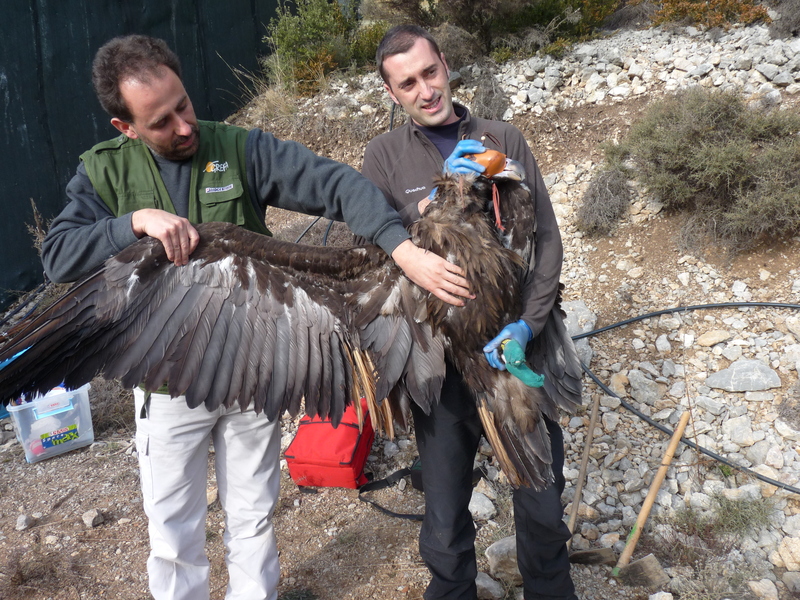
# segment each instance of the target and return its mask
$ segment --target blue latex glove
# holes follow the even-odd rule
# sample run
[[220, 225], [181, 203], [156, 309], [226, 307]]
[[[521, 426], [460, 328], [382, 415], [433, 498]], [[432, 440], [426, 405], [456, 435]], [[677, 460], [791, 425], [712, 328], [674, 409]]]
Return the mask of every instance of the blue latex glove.
[[445, 161], [443, 171], [446, 174], [466, 174], [475, 173], [479, 174], [486, 170], [484, 166], [463, 157], [468, 154], [479, 154], [485, 152], [486, 149], [479, 141], [470, 139], [465, 139], [458, 142], [455, 148], [451, 154]]
[[524, 350], [533, 336], [532, 331], [525, 321], [520, 320], [504, 327], [499, 334], [486, 345], [483, 350], [487, 360], [491, 366], [500, 370], [506, 370], [506, 367], [499, 353], [499, 349], [503, 340], [512, 339], [518, 343], [520, 347]]

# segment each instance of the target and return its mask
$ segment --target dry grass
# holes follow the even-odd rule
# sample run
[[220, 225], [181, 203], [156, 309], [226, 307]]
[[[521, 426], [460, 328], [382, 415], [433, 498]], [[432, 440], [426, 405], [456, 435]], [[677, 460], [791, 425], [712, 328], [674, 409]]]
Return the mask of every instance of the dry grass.
[[778, 416], [794, 428], [800, 430], [800, 381], [794, 383], [789, 391], [789, 394], [785, 397], [783, 401], [777, 408]]
[[703, 512], [688, 508], [654, 519], [654, 528], [643, 534], [637, 552], [654, 554], [663, 566], [676, 567], [690, 567], [691, 575], [678, 582], [681, 600], [715, 600], [719, 598], [746, 598], [745, 583], [756, 575], [737, 550], [743, 536], [765, 528], [769, 524], [775, 509], [770, 499], [731, 500], [719, 495], [713, 497], [713, 510]]
[[599, 172], [592, 180], [583, 197], [576, 216], [576, 224], [579, 229], [591, 235], [607, 235], [612, 233], [618, 223], [627, 214], [631, 200], [632, 194], [627, 175], [619, 168], [613, 167]]
[[38, 544], [28, 548], [23, 548], [0, 563], [0, 598], [7, 600], [20, 600], [45, 597], [56, 599], [81, 597], [81, 581], [80, 568], [71, 557], [60, 552], [46, 550]]
[[493, 73], [494, 63], [487, 60], [481, 63], [483, 70], [483, 74], [477, 83], [475, 94], [471, 102], [471, 111], [474, 116], [491, 120], [501, 120], [503, 115], [509, 106], [509, 102], [507, 96], [501, 88], [499, 80]]
[[135, 411], [132, 391], [124, 389], [117, 380], [106, 380], [98, 376], [91, 382], [90, 399], [93, 427], [95, 438], [103, 437], [107, 434], [124, 432], [132, 434], [135, 429]]
[[773, 20], [770, 24], [770, 33], [773, 38], [785, 38], [800, 35], [800, 4], [795, 0], [768, 0], [767, 4], [774, 8], [780, 14], [780, 18]]

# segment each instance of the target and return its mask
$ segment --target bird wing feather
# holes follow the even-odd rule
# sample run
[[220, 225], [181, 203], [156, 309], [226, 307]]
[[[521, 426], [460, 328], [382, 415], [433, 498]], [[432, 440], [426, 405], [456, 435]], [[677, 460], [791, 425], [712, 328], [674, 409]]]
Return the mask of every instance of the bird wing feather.
[[[63, 382], [75, 388], [99, 374], [154, 391], [167, 382], [171, 396], [187, 395], [187, 405], [214, 407], [251, 404], [274, 419], [286, 409], [296, 414], [303, 396], [314, 415], [340, 418], [345, 406], [370, 386], [364, 377], [377, 377], [386, 395], [404, 373], [398, 362], [405, 366], [409, 352], [410, 329], [387, 296], [393, 282], [403, 276], [379, 248], [323, 249], [294, 245], [254, 234], [232, 225], [213, 223], [197, 225], [202, 239], [188, 264], [180, 268], [169, 262], [159, 241], [147, 238], [132, 245], [76, 285], [40, 315], [23, 322], [0, 341], [0, 394], [4, 403], [23, 394], [43, 393]], [[366, 311], [383, 315], [376, 322], [356, 324], [360, 313], [351, 299], [355, 287], [363, 297], [370, 297], [372, 284], [376, 306], [361, 303]], [[361, 329], [368, 326], [381, 342], [380, 348], [361, 347]], [[368, 368], [354, 369], [354, 352], [366, 352], [360, 363], [374, 365], [374, 374]]]

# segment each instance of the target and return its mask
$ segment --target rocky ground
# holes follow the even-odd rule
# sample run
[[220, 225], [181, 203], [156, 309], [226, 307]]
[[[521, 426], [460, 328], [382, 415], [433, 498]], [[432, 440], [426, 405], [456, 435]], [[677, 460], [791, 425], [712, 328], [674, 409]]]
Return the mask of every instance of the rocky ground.
[[[676, 454], [652, 511], [652, 526], [633, 559], [653, 551], [671, 579], [659, 590], [623, 586], [605, 566], [574, 566], [573, 575], [581, 599], [644, 598], [657, 590], [684, 598], [791, 598], [800, 591], [800, 503], [794, 490], [800, 481], [800, 408], [796, 385], [800, 346], [800, 317], [794, 308], [722, 307], [660, 315], [590, 337], [580, 352], [593, 371], [627, 404], [671, 430], [685, 410], [692, 414], [685, 437], [754, 472], [746, 475], [682, 445]], [[469, 105], [490, 76], [505, 101], [500, 114], [524, 131], [543, 171], [560, 223], [565, 246], [564, 293], [580, 331], [665, 309], [711, 303], [800, 301], [800, 239], [782, 240], [733, 259], [713, 247], [700, 257], [679, 248], [680, 218], [664, 214], [657, 202], [638, 191], [629, 215], [612, 237], [587, 238], [574, 227], [575, 210], [603, 158], [599, 143], [620, 138], [644, 108], [658, 96], [691, 84], [741, 90], [754, 104], [796, 110], [800, 88], [800, 39], [771, 40], [765, 27], [705, 33], [691, 29], [626, 31], [581, 46], [560, 60], [534, 58], [490, 71], [486, 65], [461, 67], [456, 97]], [[96, 379], [92, 392], [98, 438], [94, 446], [29, 466], [6, 421], [0, 451], [0, 598], [145, 598], [146, 522], [141, 510], [130, 412], [103, 413], [99, 406], [118, 390]], [[275, 518], [282, 563], [281, 599], [420, 599], [427, 577], [416, 550], [417, 523], [388, 517], [359, 501], [356, 491], [329, 489], [301, 492], [284, 471], [282, 494]], [[609, 547], [620, 553], [670, 437], [650, 426], [587, 378], [582, 412], [562, 418], [567, 451], [565, 503], [572, 504], [593, 401], [600, 406], [572, 549]], [[316, 151], [359, 167], [364, 142], [387, 127], [389, 112], [375, 76], [333, 80], [325, 94], [300, 103], [297, 112], [280, 116], [258, 97], [232, 120], [304, 142]], [[766, 525], [725, 542], [675, 528], [676, 516], [691, 508], [696, 522], [715, 513], [721, 499], [768, 502]], [[477, 521], [480, 568], [493, 575], [483, 551], [513, 533], [508, 487], [495, 469], [487, 446], [477, 458], [489, 475], [475, 489], [489, 500], [489, 512]], [[378, 435], [367, 468], [379, 478], [410, 463], [414, 456], [413, 431], [392, 441]], [[215, 499], [212, 460], [207, 537], [212, 566], [212, 599], [224, 597], [223, 513]], [[372, 496], [393, 511], [421, 511], [423, 496], [403, 482]], [[272, 210], [267, 223], [283, 238], [295, 240], [312, 219]], [[486, 580], [486, 598], [519, 597], [512, 578]], [[327, 243], [348, 243], [350, 235], [338, 224], [329, 233]], [[317, 223], [303, 241], [321, 244], [325, 226]], [[291, 440], [296, 423], [285, 420], [284, 446]], [[101, 512], [104, 522], [87, 526], [92, 509]]]

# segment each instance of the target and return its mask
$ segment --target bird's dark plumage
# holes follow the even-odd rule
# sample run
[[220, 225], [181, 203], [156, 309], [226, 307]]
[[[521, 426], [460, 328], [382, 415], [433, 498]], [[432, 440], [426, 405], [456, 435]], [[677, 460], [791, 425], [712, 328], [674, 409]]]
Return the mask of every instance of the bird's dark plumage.
[[483, 356], [481, 347], [508, 323], [519, 319], [521, 308], [520, 289], [534, 244], [535, 217], [528, 191], [515, 182], [498, 182], [504, 233], [494, 227], [489, 185], [466, 178], [442, 178], [436, 200], [410, 229], [414, 242], [461, 266], [477, 297], [461, 309], [448, 305], [411, 283], [388, 256], [377, 247], [323, 248], [297, 245], [254, 234], [233, 225], [218, 223], [199, 224], [200, 242], [186, 266], [178, 267], [168, 261], [161, 243], [149, 237], [130, 246], [74, 286], [39, 316], [27, 319], [4, 336], [0, 352], [0, 398], [5, 403], [23, 393], [44, 392], [61, 383], [77, 388], [99, 374], [131, 387], [140, 383], [152, 391], [166, 383], [171, 396], [185, 395], [190, 406], [251, 405], [273, 420], [286, 410], [297, 415], [304, 399], [306, 413], [331, 418], [337, 424], [346, 405], [365, 395], [375, 420], [391, 435], [394, 421], [406, 422], [411, 401], [428, 411], [439, 398], [447, 359], [453, 363], [475, 395], [488, 438], [512, 484], [542, 486], [552, 479], [550, 445], [541, 414], [557, 419], [557, 409], [573, 410], [580, 401], [580, 364], [556, 304], [543, 331], [533, 339], [529, 361], [535, 370], [545, 375], [545, 388], [530, 388], [508, 373], [491, 368]]

